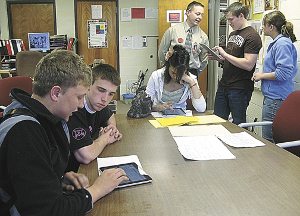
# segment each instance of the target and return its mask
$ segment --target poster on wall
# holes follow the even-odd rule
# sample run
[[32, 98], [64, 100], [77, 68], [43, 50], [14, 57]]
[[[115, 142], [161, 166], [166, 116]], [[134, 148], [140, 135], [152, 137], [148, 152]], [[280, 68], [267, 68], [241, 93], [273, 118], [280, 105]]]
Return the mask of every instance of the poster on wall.
[[182, 22], [182, 10], [167, 10], [167, 22]]
[[262, 13], [264, 12], [264, 9], [265, 5], [264, 7], [265, 0], [254, 0], [254, 5], [253, 14]]
[[88, 48], [108, 48], [107, 35], [107, 20], [87, 20], [88, 30]]

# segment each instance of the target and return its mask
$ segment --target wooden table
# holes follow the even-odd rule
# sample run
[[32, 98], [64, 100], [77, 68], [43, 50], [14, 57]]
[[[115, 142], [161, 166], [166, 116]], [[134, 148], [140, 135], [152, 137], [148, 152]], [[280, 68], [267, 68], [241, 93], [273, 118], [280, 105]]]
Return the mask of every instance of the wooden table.
[[[137, 154], [144, 169], [153, 179], [153, 183], [115, 190], [95, 203], [93, 210], [87, 215], [200, 215], [300, 215], [300, 159], [275, 145], [253, 134], [257, 138], [265, 142], [267, 146], [254, 148], [234, 148], [227, 146], [230, 151], [235, 155], [236, 159], [228, 160], [194, 161], [185, 160], [178, 150], [176, 144], [167, 128], [155, 129], [148, 121], [152, 116], [141, 119], [128, 118], [125, 114], [116, 114], [118, 128], [123, 135], [122, 140], [106, 147], [99, 157], [121, 156]], [[90, 165], [81, 165], [80, 172], [86, 174], [92, 183], [97, 177], [97, 163], [95, 159]], [[229, 122], [221, 124], [232, 132], [240, 132], [245, 130]]]

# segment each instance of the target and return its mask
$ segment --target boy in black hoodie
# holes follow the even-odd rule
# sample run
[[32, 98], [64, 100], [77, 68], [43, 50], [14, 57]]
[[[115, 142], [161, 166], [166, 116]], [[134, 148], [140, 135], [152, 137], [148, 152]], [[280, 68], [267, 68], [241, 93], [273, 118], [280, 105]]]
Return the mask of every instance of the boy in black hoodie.
[[69, 134], [66, 122], [72, 113], [83, 106], [83, 99], [91, 82], [91, 71], [78, 55], [70, 51], [59, 50], [51, 53], [46, 56], [38, 63], [33, 83], [33, 94], [31, 95], [19, 89], [14, 89], [10, 92], [14, 100], [4, 111], [4, 120], [0, 125], [0, 209], [1, 215], [84, 215], [92, 209], [93, 203], [110, 192], [121, 182], [128, 179], [123, 169], [112, 169], [102, 173], [90, 187], [87, 176], [72, 172], [64, 173], [68, 161], [69, 151]]

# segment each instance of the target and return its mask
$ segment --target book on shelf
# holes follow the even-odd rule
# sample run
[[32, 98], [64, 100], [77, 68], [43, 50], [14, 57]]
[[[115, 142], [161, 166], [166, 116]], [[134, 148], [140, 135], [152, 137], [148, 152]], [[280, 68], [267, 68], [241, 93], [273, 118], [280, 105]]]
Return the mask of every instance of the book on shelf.
[[6, 47], [8, 52], [8, 55], [12, 55], [12, 51], [10, 41], [9, 40], [5, 40]]
[[24, 45], [24, 43], [22, 39], [9, 39], [5, 40], [0, 40], [0, 51], [1, 55], [15, 55], [19, 52], [24, 51], [26, 51], [26, 49]]

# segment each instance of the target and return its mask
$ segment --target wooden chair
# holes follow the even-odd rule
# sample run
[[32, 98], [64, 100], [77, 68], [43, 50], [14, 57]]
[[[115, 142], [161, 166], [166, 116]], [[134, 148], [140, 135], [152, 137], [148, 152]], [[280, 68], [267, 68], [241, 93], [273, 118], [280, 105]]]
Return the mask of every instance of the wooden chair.
[[28, 76], [32, 78], [34, 77], [35, 69], [37, 64], [43, 56], [43, 54], [37, 51], [21, 51], [23, 52], [18, 52], [16, 56], [16, 67], [17, 75], [20, 76]]

